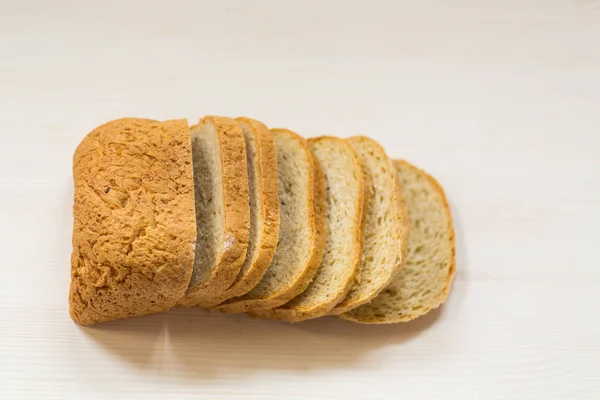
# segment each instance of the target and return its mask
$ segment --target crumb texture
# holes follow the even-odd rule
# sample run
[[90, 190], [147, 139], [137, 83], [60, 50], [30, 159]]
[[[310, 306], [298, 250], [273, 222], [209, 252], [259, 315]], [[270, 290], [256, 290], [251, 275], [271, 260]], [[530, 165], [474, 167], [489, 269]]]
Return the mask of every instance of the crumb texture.
[[214, 124], [197, 124], [191, 131], [193, 155], [197, 232], [197, 236], [194, 269], [189, 287], [194, 288], [208, 281], [217, 265], [218, 257], [223, 245], [222, 241], [224, 230], [225, 211], [223, 200], [221, 155], [218, 133]]
[[411, 228], [406, 265], [389, 285], [371, 302], [342, 315], [346, 319], [367, 323], [392, 323], [409, 321], [437, 308], [447, 297], [455, 269], [455, 239], [453, 225], [448, 204], [441, 186], [429, 175], [406, 162], [396, 161], [395, 165], [402, 183], [411, 223]]
[[361, 166], [351, 146], [345, 140], [329, 137], [309, 139], [310, 147], [323, 169], [326, 182], [326, 205], [325, 209], [326, 231], [326, 239], [322, 261], [314, 278], [306, 290], [281, 307], [256, 313], [257, 316], [284, 320], [294, 322], [324, 315], [347, 295], [356, 273], [361, 252], [361, 222], [363, 199], [363, 179]]
[[324, 202], [324, 191], [318, 199], [315, 195], [315, 181], [324, 187], [324, 176], [315, 177], [315, 161], [305, 140], [290, 130], [271, 130], [277, 149], [277, 163], [278, 193], [280, 208], [280, 225], [278, 242], [271, 264], [258, 284], [244, 296], [229, 300], [217, 308], [228, 313], [247, 311], [252, 308], [270, 308], [283, 304], [304, 290], [316, 272], [319, 260], [315, 262], [315, 257], [320, 250], [322, 254], [323, 246], [318, 230], [317, 213], [324, 220], [324, 205], [316, 205]]
[[371, 300], [384, 288], [388, 285], [404, 264], [406, 249], [408, 241], [408, 220], [406, 216], [406, 209], [393, 164], [379, 144], [372, 140], [365, 137], [355, 137], [347, 140], [363, 162], [363, 172], [365, 179], [365, 197], [363, 231], [363, 245], [359, 270], [354, 284], [346, 298], [332, 310], [337, 313], [347, 311]]
[[222, 295], [215, 297], [211, 302], [204, 304], [208, 308], [213, 308], [228, 299], [245, 294], [253, 288], [260, 280], [271, 263], [277, 242], [279, 229], [279, 203], [277, 189], [277, 171], [276, 148], [275, 143], [267, 127], [258, 121], [242, 117], [236, 119], [241, 126], [244, 136], [246, 148], [246, 165], [248, 173], [248, 183], [250, 214], [250, 232], [247, 252], [243, 265], [234, 282]]
[[185, 297], [179, 301], [179, 305], [208, 308], [216, 302], [235, 280], [241, 269], [247, 252], [250, 224], [248, 181], [246, 162], [246, 148], [243, 132], [238, 122], [227, 117], [207, 116], [191, 129], [193, 149], [197, 227], [196, 257], [191, 281]]

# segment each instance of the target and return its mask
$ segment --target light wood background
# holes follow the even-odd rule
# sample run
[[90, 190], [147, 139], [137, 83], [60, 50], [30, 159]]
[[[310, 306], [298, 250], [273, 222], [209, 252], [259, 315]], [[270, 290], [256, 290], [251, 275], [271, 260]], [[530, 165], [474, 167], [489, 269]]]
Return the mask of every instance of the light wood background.
[[[455, 1], [8, 1], [0, 3], [0, 399], [442, 399], [600, 399], [600, 26], [600, 2], [559, 0]], [[446, 188], [453, 210], [458, 238], [458, 271], [449, 301], [440, 311], [404, 326], [362, 326], [331, 318], [293, 325], [185, 310], [85, 329], [73, 325], [67, 311], [72, 200], [71, 155], [84, 134], [107, 120], [128, 116], [162, 119], [188, 117], [192, 123], [204, 114], [249, 115], [274, 126], [286, 126], [307, 136], [367, 134], [379, 140], [393, 157], [404, 157], [432, 173]]]

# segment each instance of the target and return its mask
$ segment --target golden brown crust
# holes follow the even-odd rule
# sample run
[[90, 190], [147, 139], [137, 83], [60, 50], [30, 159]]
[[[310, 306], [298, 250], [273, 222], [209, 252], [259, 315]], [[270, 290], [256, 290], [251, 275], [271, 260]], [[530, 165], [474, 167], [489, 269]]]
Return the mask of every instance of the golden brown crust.
[[126, 118], [106, 123], [89, 133], [76, 150], [73, 157], [74, 205], [73, 251], [71, 259], [70, 314], [75, 322], [85, 325], [160, 312], [169, 310], [185, 292], [191, 276], [196, 235], [191, 146], [187, 121], [179, 120], [161, 122], [145, 119]]
[[209, 280], [193, 288], [189, 288], [187, 294], [179, 301], [178, 306], [202, 306], [204, 302], [211, 303], [213, 298], [217, 297], [231, 285], [237, 276], [245, 259], [249, 236], [249, 200], [245, 142], [242, 130], [237, 121], [226, 117], [208, 116], [202, 119], [199, 123], [211, 124], [215, 126], [219, 140], [222, 177], [221, 181], [222, 187], [224, 211], [224, 229], [221, 241], [222, 248], [215, 267]]
[[[370, 301], [378, 295], [380, 290], [388, 286], [406, 263], [406, 256], [408, 249], [408, 243], [410, 228], [410, 222], [401, 184], [395, 171], [394, 163], [389, 158], [389, 168], [393, 175], [393, 183], [394, 187], [392, 191], [392, 202], [397, 204], [396, 210], [397, 218], [399, 222], [397, 226], [397, 235], [401, 247], [398, 261], [393, 271], [382, 284], [379, 291], [375, 291], [368, 296], [361, 297], [360, 299], [352, 299], [346, 298], [332, 310], [331, 314], [338, 314], [346, 312]], [[348, 139], [360, 141], [366, 140], [379, 147], [381, 152], [385, 155], [385, 150], [377, 143], [366, 137], [359, 136]]]
[[[282, 307], [260, 310], [253, 310], [250, 314], [256, 317], [272, 319], [290, 322], [298, 322], [319, 317], [325, 315], [338, 303], [344, 299], [353, 285], [355, 276], [358, 271], [362, 249], [362, 223], [358, 223], [354, 235], [356, 239], [351, 258], [355, 260], [352, 265], [353, 271], [342, 289], [328, 302], [315, 305], [309, 308], [288, 308]], [[357, 180], [358, 188], [361, 198], [354, 217], [354, 221], [362, 221], [363, 207], [364, 180], [362, 174], [362, 161], [356, 155], [351, 146], [346, 145], [348, 151], [354, 154], [354, 159], [358, 165], [358, 170], [360, 174]], [[322, 141], [327, 140], [339, 141], [346, 144], [344, 140], [339, 138], [328, 136], [323, 136], [316, 138], [311, 138], [307, 140], [310, 146]], [[326, 188], [324, 194], [324, 199], [326, 196]]]
[[228, 299], [245, 294], [253, 288], [260, 280], [269, 266], [274, 255], [278, 240], [280, 216], [279, 211], [279, 203], [277, 183], [277, 163], [276, 146], [268, 128], [259, 121], [244, 117], [235, 119], [240, 123], [246, 124], [253, 132], [256, 144], [257, 179], [258, 190], [260, 194], [257, 205], [260, 219], [260, 231], [258, 237], [253, 239], [257, 241], [255, 254], [247, 254], [246, 257], [253, 257], [250, 267], [244, 275], [240, 276], [232, 286], [215, 300], [205, 305], [211, 308]]
[[325, 240], [325, 178], [320, 165], [310, 150], [306, 141], [300, 136], [293, 132], [286, 129], [271, 129], [272, 134], [284, 134], [296, 137], [305, 150], [311, 167], [308, 172], [309, 183], [313, 190], [309, 191], [307, 204], [309, 208], [308, 212], [311, 235], [311, 239], [309, 239], [311, 256], [305, 266], [304, 270], [297, 281], [284, 290], [273, 296], [247, 299], [243, 297], [227, 301], [215, 309], [228, 314], [246, 312], [255, 308], [273, 308], [285, 303], [306, 289], [316, 272], [323, 255]]
[[366, 324], [386, 324], [408, 322], [426, 314], [430, 311], [439, 307], [446, 299], [450, 291], [456, 268], [456, 239], [451, 211], [445, 192], [439, 182], [425, 171], [404, 160], [393, 160], [394, 165], [398, 170], [405, 166], [420, 172], [431, 184], [439, 194], [441, 198], [444, 210], [448, 220], [448, 226], [449, 238], [451, 249], [451, 258], [449, 270], [443, 290], [440, 293], [437, 300], [431, 305], [420, 309], [418, 314], [405, 314], [392, 317], [384, 315], [357, 316], [351, 313], [347, 313], [340, 315], [341, 318], [355, 322]]

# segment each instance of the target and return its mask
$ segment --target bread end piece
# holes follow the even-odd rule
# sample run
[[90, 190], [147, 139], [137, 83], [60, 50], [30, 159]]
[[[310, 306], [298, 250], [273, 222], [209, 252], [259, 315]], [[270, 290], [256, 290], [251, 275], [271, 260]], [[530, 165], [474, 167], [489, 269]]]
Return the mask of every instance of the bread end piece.
[[101, 125], [86, 136], [73, 155], [74, 203], [73, 251], [71, 256], [70, 315], [76, 323], [86, 325], [168, 311], [185, 292], [191, 276], [196, 234], [191, 147], [188, 125], [186, 119], [161, 122], [147, 119], [124, 118]]

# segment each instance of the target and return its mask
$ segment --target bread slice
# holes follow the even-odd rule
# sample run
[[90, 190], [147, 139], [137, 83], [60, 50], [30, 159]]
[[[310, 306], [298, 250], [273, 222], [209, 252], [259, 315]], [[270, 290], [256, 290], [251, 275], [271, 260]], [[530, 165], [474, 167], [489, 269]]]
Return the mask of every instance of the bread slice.
[[363, 230], [363, 245], [360, 266], [356, 281], [346, 298], [332, 310], [332, 314], [345, 312], [368, 302], [387, 286], [404, 265], [409, 232], [407, 213], [394, 166], [381, 146], [373, 140], [365, 137], [354, 137], [347, 140], [363, 162], [363, 172], [369, 185], [366, 189]]
[[215, 309], [228, 313], [245, 312], [254, 308], [272, 308], [284, 304], [305, 290], [314, 276], [322, 259], [325, 241], [325, 181], [321, 167], [310, 150], [306, 141], [298, 135], [286, 129], [271, 129], [277, 148], [277, 160], [278, 190], [280, 206], [280, 227], [278, 244], [272, 262], [260, 282], [249, 292], [243, 296], [228, 300]]
[[191, 145], [187, 120], [178, 120], [161, 122], [145, 119], [126, 118], [109, 122], [97, 128], [87, 135], [75, 151], [73, 158], [74, 204], [73, 250], [71, 259], [70, 314], [75, 322], [85, 325], [167, 311], [171, 308], [186, 291], [192, 271], [196, 236]]
[[250, 218], [247, 167], [244, 134], [238, 122], [230, 118], [209, 116], [204, 118], [196, 125], [191, 128], [192, 147], [193, 153], [197, 234], [194, 268], [186, 294], [179, 302], [179, 306], [200, 306], [209, 305], [230, 287], [238, 275], [244, 262], [248, 246]]
[[361, 255], [361, 223], [364, 192], [362, 167], [353, 149], [345, 140], [332, 137], [321, 137], [308, 140], [310, 147], [323, 169], [326, 180], [326, 241], [323, 259], [315, 277], [306, 290], [287, 303], [274, 309], [251, 311], [252, 315], [264, 318], [278, 319], [293, 322], [314, 318], [327, 314], [335, 305], [345, 298], [354, 281]]
[[402, 182], [411, 222], [411, 231], [406, 265], [387, 288], [382, 291], [373, 301], [341, 315], [341, 317], [356, 322], [376, 324], [392, 323], [409, 321], [427, 313], [444, 302], [448, 295], [455, 272], [456, 265], [455, 256], [455, 237], [451, 213], [443, 189], [435, 179], [423, 171], [404, 161], [396, 161], [395, 165]]
[[234, 283], [222, 294], [201, 305], [206, 308], [211, 308], [230, 298], [243, 295], [252, 289], [261, 279], [270, 264], [274, 254], [278, 239], [279, 229], [279, 202], [277, 188], [277, 160], [275, 143], [268, 128], [260, 122], [249, 118], [236, 118], [244, 134], [246, 148], [248, 176], [250, 213], [250, 232], [248, 249], [244, 263]]

